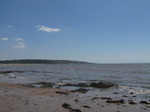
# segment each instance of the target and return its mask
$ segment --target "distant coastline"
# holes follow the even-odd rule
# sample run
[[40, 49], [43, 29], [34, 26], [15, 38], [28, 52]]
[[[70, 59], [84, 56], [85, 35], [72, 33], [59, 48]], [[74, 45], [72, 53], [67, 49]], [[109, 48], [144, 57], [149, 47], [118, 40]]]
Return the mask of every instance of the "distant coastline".
[[1, 59], [0, 64], [90, 64], [87, 62], [79, 61], [65, 60], [51, 60], [37, 59], [22, 59], [18, 60], [2, 60]]

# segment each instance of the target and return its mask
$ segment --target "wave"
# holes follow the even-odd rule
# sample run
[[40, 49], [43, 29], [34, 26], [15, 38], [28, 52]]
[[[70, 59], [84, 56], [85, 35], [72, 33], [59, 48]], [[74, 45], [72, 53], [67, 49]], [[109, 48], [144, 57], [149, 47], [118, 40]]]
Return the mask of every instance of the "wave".
[[130, 93], [131, 94], [150, 94], [150, 90], [148, 89], [140, 88], [136, 87], [124, 86], [119, 86], [120, 90], [126, 92]]

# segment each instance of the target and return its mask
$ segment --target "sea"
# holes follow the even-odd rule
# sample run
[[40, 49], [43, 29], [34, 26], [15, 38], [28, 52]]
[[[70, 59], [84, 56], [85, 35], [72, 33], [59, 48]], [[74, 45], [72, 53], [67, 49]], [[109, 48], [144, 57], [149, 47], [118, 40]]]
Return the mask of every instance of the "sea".
[[68, 83], [74, 84], [79, 83], [93, 82], [106, 81], [111, 82], [117, 84], [120, 89], [120, 90], [124, 91], [133, 92], [137, 94], [150, 94], [150, 64], [1, 64], [0, 67], [0, 83], [24, 84], [30, 83], [45, 82], [49, 82], [54, 83], [58, 85], [62, 85]]

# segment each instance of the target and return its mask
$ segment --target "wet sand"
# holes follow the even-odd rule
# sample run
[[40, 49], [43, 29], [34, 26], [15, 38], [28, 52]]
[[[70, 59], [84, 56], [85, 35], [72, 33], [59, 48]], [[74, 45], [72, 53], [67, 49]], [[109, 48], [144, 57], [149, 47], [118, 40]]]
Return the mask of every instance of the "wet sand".
[[22, 86], [23, 85], [11, 84], [1, 83], [0, 86], [0, 112], [149, 112], [150, 110], [150, 96], [149, 94], [145, 95], [136, 95], [133, 93], [129, 93], [121, 92], [115, 88], [105, 89], [90, 90], [82, 93], [77, 91], [71, 92], [70, 90], [60, 89], [39, 88], [33, 88]]

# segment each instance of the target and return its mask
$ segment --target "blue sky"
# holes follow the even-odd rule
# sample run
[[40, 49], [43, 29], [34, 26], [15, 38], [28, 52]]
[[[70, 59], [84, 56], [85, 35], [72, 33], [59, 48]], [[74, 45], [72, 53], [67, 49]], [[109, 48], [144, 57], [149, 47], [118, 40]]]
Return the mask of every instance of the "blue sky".
[[92, 62], [101, 63], [150, 63], [150, 0], [0, 0], [0, 60], [15, 59], [41, 59], [76, 60]]

